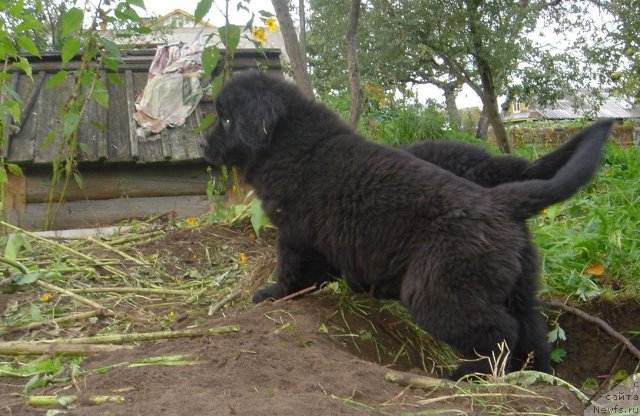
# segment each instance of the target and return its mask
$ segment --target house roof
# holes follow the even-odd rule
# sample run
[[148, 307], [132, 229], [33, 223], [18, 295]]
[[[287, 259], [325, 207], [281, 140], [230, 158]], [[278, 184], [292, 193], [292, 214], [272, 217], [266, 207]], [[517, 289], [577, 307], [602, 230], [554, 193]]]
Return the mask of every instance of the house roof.
[[[145, 138], [138, 137], [136, 133], [137, 125], [133, 118], [135, 98], [146, 86], [149, 68], [155, 54], [155, 49], [129, 51], [125, 56], [116, 76], [107, 77], [107, 70], [100, 70], [102, 80], [107, 86], [109, 94], [109, 108], [103, 108], [93, 101], [89, 103], [78, 128], [78, 138], [79, 148], [76, 159], [79, 164], [90, 165], [192, 162], [202, 160], [198, 144], [199, 136], [207, 133], [193, 134], [194, 130], [208, 113], [213, 112], [213, 103], [205, 98], [182, 126], [163, 130], [161, 133]], [[13, 71], [12, 85], [25, 103], [19, 131], [9, 138], [6, 160], [23, 165], [48, 165], [53, 162], [59, 142], [58, 138], [48, 145], [47, 137], [51, 131], [58, 131], [63, 110], [73, 85], [72, 76], [50, 89], [44, 88], [48, 80], [60, 70], [60, 55], [46, 54], [40, 62], [34, 57], [29, 57], [33, 70], [33, 81], [21, 71]], [[233, 67], [234, 71], [256, 68], [256, 64], [268, 67], [270, 71], [281, 72], [280, 51], [272, 49], [261, 50], [243, 49], [236, 52]], [[79, 69], [80, 63], [79, 58], [68, 63], [66, 70]]]
[[595, 113], [591, 113], [590, 109], [577, 107], [573, 100], [567, 99], [560, 100], [552, 106], [541, 107], [535, 110], [545, 119], [568, 119], [581, 118], [587, 116], [598, 118], [612, 118], [619, 119], [640, 118], [640, 108], [636, 106], [628, 100], [621, 97], [606, 97]]
[[604, 98], [602, 102], [595, 112], [584, 103], [577, 103], [575, 99], [561, 99], [552, 105], [539, 107], [533, 107], [528, 111], [519, 112], [508, 114], [502, 118], [506, 121], [515, 122], [536, 119], [561, 120], [582, 118], [586, 117], [598, 119], [612, 118], [615, 119], [631, 119], [640, 118], [640, 107], [636, 106], [630, 101], [622, 97], [617, 97], [609, 96]]

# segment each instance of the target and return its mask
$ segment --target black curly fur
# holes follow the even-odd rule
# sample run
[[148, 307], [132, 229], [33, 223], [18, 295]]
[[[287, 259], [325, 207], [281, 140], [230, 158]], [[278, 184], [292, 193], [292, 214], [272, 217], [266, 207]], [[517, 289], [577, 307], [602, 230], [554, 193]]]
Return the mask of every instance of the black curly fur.
[[[215, 103], [219, 121], [203, 147], [206, 160], [215, 165], [225, 164], [244, 168], [246, 181], [254, 187], [270, 220], [278, 227], [276, 283], [255, 293], [253, 302], [282, 297], [314, 284], [330, 280], [340, 271], [352, 287], [373, 292], [376, 296], [400, 299], [421, 327], [451, 345], [466, 357], [491, 356], [504, 340], [512, 353], [507, 369], [515, 369], [533, 352], [533, 369], [551, 371], [545, 324], [537, 308], [539, 261], [524, 220], [549, 205], [567, 198], [588, 182], [595, 171], [611, 123], [599, 123], [584, 132], [567, 154], [559, 155], [551, 172], [533, 179], [484, 187], [455, 175], [459, 161], [448, 155], [438, 162], [452, 173], [401, 150], [382, 146], [365, 140], [328, 108], [305, 97], [293, 83], [256, 72], [236, 75], [223, 89]], [[489, 372], [487, 360], [464, 362], [451, 376], [456, 379], [473, 372]]]
[[417, 142], [404, 146], [404, 150], [423, 160], [437, 165], [459, 176], [485, 187], [493, 187], [503, 183], [535, 179], [551, 179], [561, 167], [563, 167], [574, 154], [584, 140], [589, 138], [583, 134], [579, 134], [563, 145], [533, 162], [521, 157], [506, 155], [495, 155], [480, 146], [458, 141], [436, 140]]

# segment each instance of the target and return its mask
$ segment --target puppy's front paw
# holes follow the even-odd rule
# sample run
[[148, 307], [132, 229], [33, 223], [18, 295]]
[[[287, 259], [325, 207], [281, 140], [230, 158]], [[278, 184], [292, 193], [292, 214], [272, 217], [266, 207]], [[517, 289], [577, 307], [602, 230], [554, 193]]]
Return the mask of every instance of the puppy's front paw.
[[255, 304], [260, 303], [268, 299], [278, 299], [284, 296], [284, 292], [281, 287], [281, 286], [276, 283], [271, 285], [257, 291], [252, 298], [252, 302]]

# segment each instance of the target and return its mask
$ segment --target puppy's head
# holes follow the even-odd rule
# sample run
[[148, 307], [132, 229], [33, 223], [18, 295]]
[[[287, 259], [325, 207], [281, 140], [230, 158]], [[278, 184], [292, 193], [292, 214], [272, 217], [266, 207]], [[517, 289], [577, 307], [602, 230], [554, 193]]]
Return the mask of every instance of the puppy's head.
[[209, 163], [215, 166], [243, 167], [258, 153], [269, 146], [273, 131], [277, 124], [286, 114], [286, 110], [283, 100], [278, 94], [278, 86], [284, 82], [280, 79], [255, 71], [236, 75], [224, 86], [215, 102], [217, 117], [213, 131], [201, 145], [204, 157]]

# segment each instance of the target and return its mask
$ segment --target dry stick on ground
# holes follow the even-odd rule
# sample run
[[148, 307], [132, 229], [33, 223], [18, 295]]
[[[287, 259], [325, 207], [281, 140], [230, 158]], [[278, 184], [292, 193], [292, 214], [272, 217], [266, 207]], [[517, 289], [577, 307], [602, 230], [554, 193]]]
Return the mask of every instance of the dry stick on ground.
[[296, 292], [288, 295], [282, 298], [278, 299], [273, 302], [273, 304], [277, 304], [291, 299], [302, 295], [315, 290], [317, 289], [317, 287], [314, 283], [314, 285]]
[[560, 309], [573, 314], [585, 320], [598, 326], [613, 338], [620, 342], [640, 361], [640, 350], [633, 345], [630, 340], [614, 329], [602, 319], [591, 315], [579, 309], [555, 300], [546, 301], [546, 306]]
[[239, 332], [240, 329], [238, 325], [225, 326], [212, 328], [192, 330], [170, 331], [164, 331], [144, 333], [137, 333], [97, 336], [93, 337], [85, 337], [61, 339], [47, 340], [41, 342], [52, 344], [118, 344], [143, 341], [164, 340], [191, 337], [209, 336], [235, 332]]
[[58, 343], [54, 344], [46, 342], [34, 342], [11, 341], [7, 342], [0, 342], [0, 355], [30, 355], [53, 354], [59, 354], [63, 353], [69, 355], [86, 355], [105, 352], [110, 353], [133, 348], [133, 346], [109, 345], [75, 344], [62, 344]]

